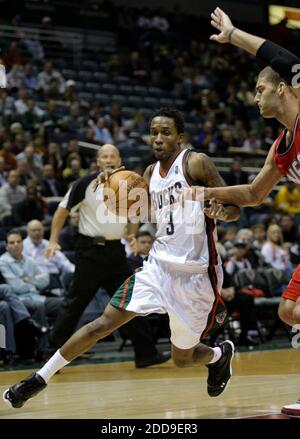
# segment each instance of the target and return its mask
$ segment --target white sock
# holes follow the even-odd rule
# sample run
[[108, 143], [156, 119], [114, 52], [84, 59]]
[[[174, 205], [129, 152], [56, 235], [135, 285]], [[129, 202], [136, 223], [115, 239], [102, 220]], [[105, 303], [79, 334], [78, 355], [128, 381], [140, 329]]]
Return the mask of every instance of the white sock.
[[221, 348], [219, 347], [215, 347], [213, 348], [212, 348], [214, 352], [214, 355], [211, 361], [208, 363], [206, 364], [212, 364], [216, 362], [221, 358], [222, 354]]
[[61, 369], [70, 362], [64, 359], [60, 353], [58, 349], [55, 353], [41, 369], [37, 372], [44, 380], [47, 384], [50, 379], [57, 371]]

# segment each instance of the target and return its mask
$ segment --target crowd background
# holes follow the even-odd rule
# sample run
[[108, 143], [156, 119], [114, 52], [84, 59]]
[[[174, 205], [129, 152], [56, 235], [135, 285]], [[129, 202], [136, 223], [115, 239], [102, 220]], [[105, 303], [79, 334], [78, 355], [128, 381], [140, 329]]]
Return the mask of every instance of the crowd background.
[[[61, 198], [77, 179], [97, 170], [94, 150], [80, 147], [80, 141], [100, 145], [111, 142], [118, 147], [125, 166], [141, 174], [152, 160], [148, 134], [148, 119], [154, 109], [167, 106], [179, 108], [185, 115], [186, 129], [184, 146], [206, 153], [212, 157], [228, 185], [248, 183], [254, 178], [264, 161], [268, 150], [282, 129], [276, 121], [262, 119], [254, 103], [255, 81], [261, 66], [256, 59], [238, 49], [225, 45], [220, 46], [209, 41], [210, 27], [208, 19], [184, 12], [184, 8], [178, 4], [171, 10], [130, 7], [110, 1], [96, 2], [31, 2], [15, 8], [12, 1], [1, 18], [1, 63], [6, 66], [8, 87], [0, 89], [0, 241], [2, 282], [12, 285], [1, 258], [14, 257], [8, 248], [7, 233], [16, 227], [24, 244], [23, 256], [34, 258], [39, 271], [48, 274], [48, 281], [36, 288], [35, 293], [50, 298], [60, 299], [70, 281], [75, 259], [74, 244], [78, 229], [78, 216], [75, 212], [61, 234], [62, 254], [51, 265], [45, 261], [42, 251], [35, 253], [36, 246], [45, 247], [53, 214]], [[219, 248], [227, 275], [227, 291], [222, 292], [233, 316], [241, 321], [240, 344], [251, 344], [250, 332], [259, 334], [259, 342], [264, 340], [256, 307], [260, 303], [278, 304], [278, 299], [300, 259], [300, 189], [292, 183], [283, 181], [258, 208], [243, 208], [238, 224], [218, 224]], [[300, 31], [288, 28], [285, 19], [273, 27], [262, 22], [255, 31], [299, 54]], [[129, 255], [135, 269], [147, 255], [154, 235], [141, 231], [139, 260]], [[98, 304], [89, 317], [103, 308], [104, 303]], [[247, 298], [246, 306], [238, 300], [241, 293]], [[279, 322], [273, 309], [271, 317], [275, 326]], [[254, 308], [251, 317], [244, 311]], [[247, 23], [243, 23], [243, 28], [252, 27]]]

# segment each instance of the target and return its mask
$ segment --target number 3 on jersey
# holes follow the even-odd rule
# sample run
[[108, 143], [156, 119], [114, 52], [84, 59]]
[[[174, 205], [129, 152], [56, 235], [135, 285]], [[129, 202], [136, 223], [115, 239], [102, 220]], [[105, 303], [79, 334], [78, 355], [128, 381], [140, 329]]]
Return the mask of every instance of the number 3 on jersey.
[[169, 220], [168, 225], [166, 229], [166, 231], [167, 235], [171, 235], [174, 234], [174, 230], [173, 215], [173, 211], [171, 210], [167, 213], [169, 213]]

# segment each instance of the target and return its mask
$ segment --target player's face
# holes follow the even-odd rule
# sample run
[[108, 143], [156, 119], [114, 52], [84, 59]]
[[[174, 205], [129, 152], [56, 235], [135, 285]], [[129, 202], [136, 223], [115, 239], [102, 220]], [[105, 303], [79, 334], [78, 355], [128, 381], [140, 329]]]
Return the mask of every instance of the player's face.
[[180, 145], [183, 139], [183, 133], [179, 134], [176, 127], [173, 119], [166, 117], [158, 116], [152, 119], [150, 129], [150, 142], [154, 155], [157, 160], [167, 160], [174, 152]]
[[275, 87], [273, 83], [267, 81], [267, 79], [263, 77], [258, 79], [256, 86], [256, 94], [254, 100], [258, 106], [261, 114], [264, 118], [270, 118], [275, 117], [279, 107], [280, 103], [279, 96]]
[[113, 147], [106, 146], [101, 148], [98, 154], [97, 160], [97, 164], [99, 168], [100, 172], [108, 169], [115, 169], [121, 166], [121, 161], [119, 153], [117, 149]]

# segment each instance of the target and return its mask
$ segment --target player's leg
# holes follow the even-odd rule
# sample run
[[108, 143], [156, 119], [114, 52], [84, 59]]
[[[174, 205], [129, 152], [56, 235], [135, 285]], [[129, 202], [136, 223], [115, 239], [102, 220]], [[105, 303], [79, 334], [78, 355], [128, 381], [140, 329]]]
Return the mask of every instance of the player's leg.
[[200, 340], [219, 328], [226, 319], [227, 312], [223, 301], [219, 293], [223, 277], [222, 267], [210, 267], [207, 273], [178, 273], [169, 286], [167, 294], [172, 297], [172, 301], [176, 303], [176, 307], [172, 306], [172, 309], [168, 309], [170, 320], [172, 351], [174, 363], [179, 367], [183, 367], [202, 363], [208, 367], [208, 395], [213, 396], [218, 396], [224, 391], [232, 375], [232, 369], [231, 365], [234, 354], [234, 345], [228, 339], [217, 347], [211, 348], [202, 344]]
[[279, 318], [285, 323], [293, 327], [296, 323], [294, 319], [294, 311], [296, 302], [292, 300], [288, 299], [286, 299], [282, 297], [279, 305], [278, 312]]
[[172, 358], [176, 367], [187, 367], [197, 365], [206, 365], [209, 371], [208, 378], [208, 394], [213, 397], [221, 394], [229, 383], [232, 375], [232, 362], [234, 355], [234, 346], [232, 342], [228, 340], [225, 341], [218, 346], [213, 348], [207, 346], [199, 341], [200, 336], [192, 331], [174, 314], [170, 313], [171, 340], [172, 342]]
[[[293, 327], [299, 330], [300, 328], [300, 265], [298, 265], [287, 288], [284, 292], [279, 307], [278, 313], [281, 320]], [[296, 418], [300, 418], [300, 398], [296, 403], [284, 406], [282, 409], [282, 413], [291, 417]]]
[[49, 380], [55, 373], [81, 354], [88, 350], [99, 340], [105, 337], [136, 316], [135, 312], [129, 312], [118, 309], [108, 304], [102, 316], [79, 329], [48, 361], [37, 373], [34, 373], [20, 382], [12, 386], [4, 392], [3, 397], [5, 402], [16, 408], [22, 407], [26, 401], [34, 396], [46, 387]]

